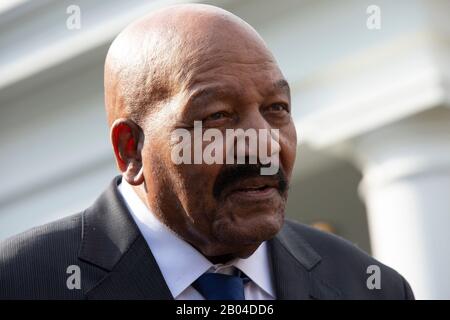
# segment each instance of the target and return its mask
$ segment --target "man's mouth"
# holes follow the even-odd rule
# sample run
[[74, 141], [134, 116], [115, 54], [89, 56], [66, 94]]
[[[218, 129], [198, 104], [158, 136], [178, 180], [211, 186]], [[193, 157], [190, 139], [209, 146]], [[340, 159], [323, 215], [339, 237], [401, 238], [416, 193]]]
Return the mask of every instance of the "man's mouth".
[[242, 196], [246, 197], [259, 198], [266, 198], [270, 197], [278, 191], [277, 189], [272, 187], [266, 186], [263, 187], [254, 189], [252, 188], [243, 189], [239, 189], [231, 193], [231, 194], [235, 194], [242, 197]]
[[264, 177], [258, 177], [254, 178], [244, 179], [227, 190], [226, 189], [225, 196], [227, 197], [232, 196], [236, 196], [240, 198], [245, 198], [255, 200], [261, 200], [265, 199], [270, 198], [279, 193], [278, 181]]

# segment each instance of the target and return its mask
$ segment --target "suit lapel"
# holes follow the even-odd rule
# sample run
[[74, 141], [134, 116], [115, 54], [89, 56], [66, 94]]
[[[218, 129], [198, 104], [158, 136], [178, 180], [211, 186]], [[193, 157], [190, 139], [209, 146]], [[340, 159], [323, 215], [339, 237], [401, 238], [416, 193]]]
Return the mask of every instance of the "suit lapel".
[[103, 277], [85, 289], [86, 296], [91, 299], [173, 299], [160, 270], [145, 240], [140, 233], [135, 223], [129, 213], [117, 189], [121, 177], [116, 177], [110, 186], [89, 209], [83, 212], [82, 244], [79, 253], [79, 259], [96, 266], [105, 272]]
[[282, 300], [294, 300], [323, 299], [327, 300], [338, 299], [340, 294], [338, 290], [329, 285], [326, 280], [315, 273], [315, 268], [320, 264], [321, 258], [317, 253], [298, 233], [291, 229], [287, 221], [283, 228], [273, 239], [268, 242], [276, 291], [277, 299]]
[[173, 298], [159, 269], [143, 237], [138, 237], [113, 270], [106, 275], [98, 284], [87, 292], [88, 299], [138, 299], [161, 300], [172, 300]]

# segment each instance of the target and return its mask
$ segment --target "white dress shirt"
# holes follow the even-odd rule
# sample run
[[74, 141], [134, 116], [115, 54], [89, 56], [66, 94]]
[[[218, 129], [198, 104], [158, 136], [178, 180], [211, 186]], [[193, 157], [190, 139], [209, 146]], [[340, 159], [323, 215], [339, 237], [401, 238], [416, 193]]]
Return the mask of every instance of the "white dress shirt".
[[152, 252], [173, 297], [177, 300], [204, 300], [204, 298], [192, 285], [195, 280], [206, 272], [217, 272], [231, 275], [236, 267], [246, 274], [250, 280], [246, 284], [244, 288], [245, 300], [271, 300], [275, 298], [266, 243], [264, 241], [251, 256], [245, 259], [236, 259], [226, 264], [213, 264], [198, 251], [156, 218], [127, 182], [123, 179], [118, 188], [125, 201], [128, 209]]

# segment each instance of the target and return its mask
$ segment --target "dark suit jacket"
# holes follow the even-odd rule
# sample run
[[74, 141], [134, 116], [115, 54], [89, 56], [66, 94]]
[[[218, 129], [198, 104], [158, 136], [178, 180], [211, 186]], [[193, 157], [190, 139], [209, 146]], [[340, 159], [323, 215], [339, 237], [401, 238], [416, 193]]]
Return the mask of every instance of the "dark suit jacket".
[[[8, 239], [0, 243], [0, 299], [173, 299], [151, 251], [126, 208], [117, 187], [120, 180], [118, 176], [91, 207], [80, 213], [33, 229]], [[413, 299], [413, 293], [404, 278], [395, 271], [377, 261], [350, 243], [340, 238], [291, 221], [286, 221], [280, 233], [268, 242], [275, 288], [278, 299]], [[369, 265], [379, 265], [381, 272], [381, 289], [367, 289], [367, 278], [371, 275], [366, 272]], [[81, 274], [81, 288], [68, 289], [67, 282], [73, 271], [67, 273], [68, 267], [73, 265], [78, 266]]]

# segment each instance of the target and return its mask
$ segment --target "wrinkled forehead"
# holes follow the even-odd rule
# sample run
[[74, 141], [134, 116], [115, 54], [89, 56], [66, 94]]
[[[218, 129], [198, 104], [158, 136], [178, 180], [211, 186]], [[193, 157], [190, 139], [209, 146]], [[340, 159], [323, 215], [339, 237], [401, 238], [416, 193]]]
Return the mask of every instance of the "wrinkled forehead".
[[230, 37], [227, 35], [214, 35], [198, 46], [193, 46], [180, 60], [178, 64], [180, 72], [178, 80], [183, 82], [185, 89], [190, 89], [201, 84], [211, 82], [225, 82], [229, 85], [236, 84], [249, 84], [254, 81], [258, 81], [259, 85], [263, 85], [263, 80], [266, 79], [270, 82], [276, 78], [284, 78], [273, 56], [264, 43], [243, 37]]
[[289, 87], [286, 81], [276, 63], [269, 61], [262, 61], [249, 63], [236, 60], [232, 61], [219, 61], [216, 63], [209, 62], [197, 69], [191, 70], [191, 76], [188, 80], [184, 88], [184, 92], [190, 96], [202, 96], [208, 98], [213, 92], [215, 96], [225, 96], [245, 98], [247, 96], [255, 97], [256, 96], [266, 96], [281, 91], [289, 96]]

